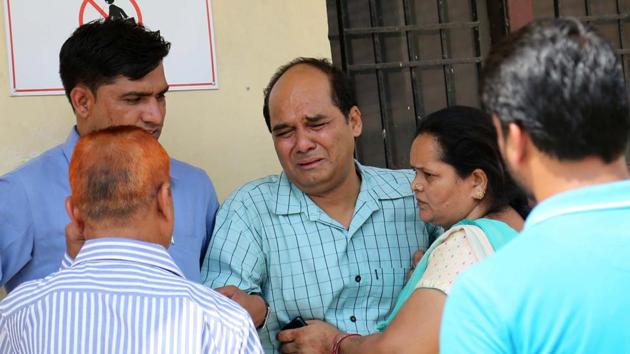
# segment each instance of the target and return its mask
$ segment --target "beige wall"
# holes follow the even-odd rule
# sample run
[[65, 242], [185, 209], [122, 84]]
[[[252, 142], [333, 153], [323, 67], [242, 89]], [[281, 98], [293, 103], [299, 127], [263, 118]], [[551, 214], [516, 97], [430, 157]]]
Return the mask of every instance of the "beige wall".
[[[237, 186], [249, 180], [280, 171], [269, 134], [266, 129], [262, 115], [262, 91], [271, 75], [278, 66], [297, 56], [330, 57], [325, 0], [212, 0], [213, 6], [220, 90], [173, 92], [167, 95], [167, 117], [161, 141], [172, 156], [204, 168], [215, 184], [221, 201]], [[5, 173], [65, 139], [74, 120], [71, 109], [64, 96], [42, 97], [9, 97], [8, 70], [4, 26], [0, 27], [0, 175]], [[0, 18], [4, 19], [4, 9], [0, 9]]]

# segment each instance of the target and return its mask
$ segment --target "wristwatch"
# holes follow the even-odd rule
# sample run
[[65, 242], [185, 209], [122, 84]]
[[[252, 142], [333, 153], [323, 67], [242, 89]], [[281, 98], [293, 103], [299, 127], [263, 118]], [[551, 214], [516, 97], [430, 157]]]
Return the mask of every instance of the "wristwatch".
[[263, 322], [258, 326], [257, 325], [256, 330], [260, 330], [261, 329], [266, 325], [269, 315], [270, 311], [269, 310], [269, 305], [268, 303], [262, 294], [263, 293], [257, 292], [250, 292], [249, 295], [255, 295], [261, 297], [265, 304], [266, 308], [266, 310]]

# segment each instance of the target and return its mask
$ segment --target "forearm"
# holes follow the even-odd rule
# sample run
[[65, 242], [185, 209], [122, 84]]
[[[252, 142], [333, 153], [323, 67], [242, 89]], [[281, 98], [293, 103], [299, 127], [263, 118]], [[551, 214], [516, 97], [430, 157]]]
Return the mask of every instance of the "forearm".
[[341, 344], [339, 353], [346, 354], [359, 353], [375, 353], [412, 354], [439, 353], [439, 335], [440, 321], [446, 296], [439, 291], [432, 289], [419, 289], [414, 292], [388, 327], [383, 332], [361, 337], [355, 336], [346, 338]]
[[362, 354], [366, 353], [375, 354], [388, 354], [397, 353], [395, 350], [395, 343], [387, 343], [387, 340], [383, 333], [376, 333], [366, 336], [356, 336], [348, 337], [341, 342], [338, 353], [341, 354]]
[[267, 304], [261, 295], [257, 294], [253, 294], [251, 295], [247, 295], [249, 299], [249, 305], [247, 309], [251, 316], [255, 327], [257, 328], [261, 327], [264, 323], [267, 317], [268, 313], [268, 308]]
[[426, 354], [439, 352], [433, 349], [434, 347], [428, 343], [423, 343], [423, 336], [419, 336], [420, 340], [416, 337], [402, 338], [399, 336], [388, 336], [387, 333], [376, 333], [366, 336], [354, 336], [344, 339], [339, 348], [338, 354], [363, 354], [367, 353], [374, 354], [417, 354], [421, 353]]

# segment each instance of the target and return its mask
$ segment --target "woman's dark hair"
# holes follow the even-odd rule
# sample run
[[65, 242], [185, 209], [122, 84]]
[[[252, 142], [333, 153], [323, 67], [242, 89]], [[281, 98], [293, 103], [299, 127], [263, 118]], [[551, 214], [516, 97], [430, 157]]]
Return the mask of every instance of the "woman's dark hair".
[[461, 178], [469, 177], [475, 169], [480, 169], [485, 172], [488, 179], [486, 195], [492, 202], [489, 212], [496, 212], [507, 206], [513, 207], [521, 216], [526, 217], [530, 209], [526, 195], [513, 181], [506, 169], [498, 147], [496, 131], [490, 117], [480, 110], [471, 107], [461, 106], [452, 106], [433, 113], [420, 121], [416, 135], [429, 134], [437, 138], [442, 152], [441, 160], [453, 167]]

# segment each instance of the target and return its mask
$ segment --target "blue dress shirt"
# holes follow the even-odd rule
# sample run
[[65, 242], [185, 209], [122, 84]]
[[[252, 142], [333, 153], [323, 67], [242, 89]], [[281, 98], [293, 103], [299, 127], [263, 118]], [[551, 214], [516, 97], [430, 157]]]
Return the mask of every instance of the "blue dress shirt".
[[[69, 162], [79, 136], [74, 127], [65, 143], [49, 150], [18, 168], [0, 178], [0, 285], [4, 285], [10, 291], [22, 282], [34, 279], [42, 278], [58, 270], [65, 251], [65, 226], [70, 222], [65, 210], [65, 198], [70, 195], [68, 175]], [[169, 252], [189, 280], [200, 282], [200, 265], [208, 244], [213, 228], [218, 201], [212, 184], [205, 171], [171, 158], [171, 177], [175, 214], [173, 245], [169, 248]]]
[[440, 353], [457, 353], [630, 353], [630, 180], [582, 188], [561, 193], [542, 201], [528, 217], [521, 235], [494, 255], [462, 274], [455, 283], [445, 305], [440, 338]]
[[406, 273], [410, 266], [412, 254], [420, 248], [426, 248], [429, 237], [441, 231], [419, 220], [415, 198], [409, 185], [414, 173], [363, 166], [356, 163], [362, 180], [349, 230], [331, 218], [291, 182], [284, 173], [250, 182], [236, 191], [227, 199], [217, 215], [217, 224], [202, 271], [205, 277], [205, 284], [213, 288], [233, 284], [248, 292], [260, 292], [270, 305], [267, 325], [259, 331], [265, 352], [272, 353], [279, 347], [276, 337], [280, 327], [299, 314], [306, 319], [322, 319], [345, 331], [366, 334], [375, 331], [375, 326], [389, 311], [404, 283]]
[[43, 278], [23, 283], [0, 303], [0, 353], [8, 354], [15, 353], [28, 354], [45, 353], [74, 354], [145, 353], [149, 354], [232, 353], [262, 353], [258, 336], [248, 313], [233, 301], [199, 284], [186, 280], [165, 249], [156, 244], [121, 238], [101, 238], [87, 241], [71, 267]]

